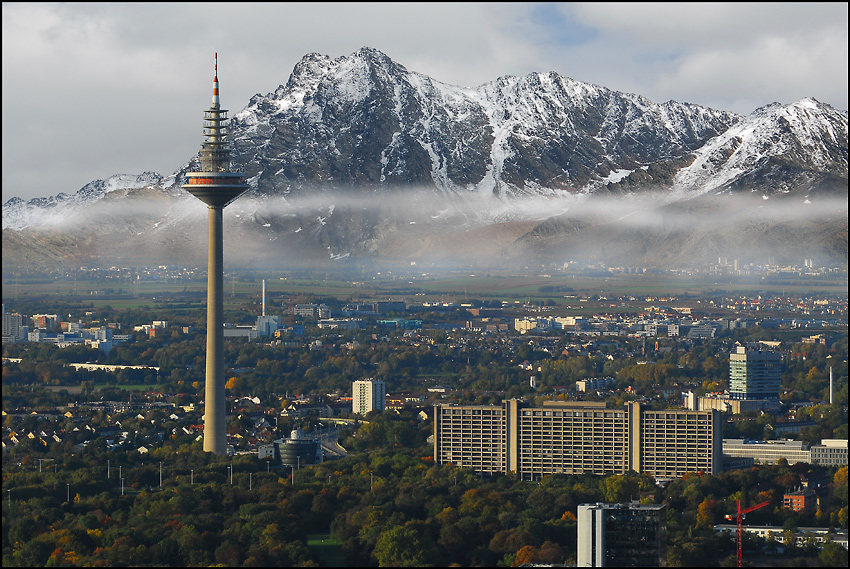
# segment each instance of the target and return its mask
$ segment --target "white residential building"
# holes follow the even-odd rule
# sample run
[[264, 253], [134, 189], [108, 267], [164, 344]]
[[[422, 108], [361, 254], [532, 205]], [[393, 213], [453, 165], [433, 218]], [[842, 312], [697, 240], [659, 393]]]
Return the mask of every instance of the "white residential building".
[[372, 379], [360, 380], [353, 382], [352, 397], [352, 413], [364, 415], [370, 411], [375, 410], [381, 411], [385, 410], [386, 392], [385, 382]]

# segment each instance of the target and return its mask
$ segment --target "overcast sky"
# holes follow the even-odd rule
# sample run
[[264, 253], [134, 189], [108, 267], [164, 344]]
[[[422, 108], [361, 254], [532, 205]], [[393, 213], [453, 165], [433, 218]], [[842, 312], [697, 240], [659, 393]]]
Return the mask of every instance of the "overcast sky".
[[476, 86], [502, 76], [551, 71], [579, 80], [645, 96], [658, 103], [673, 99], [746, 114], [770, 102], [790, 103], [809, 95], [840, 110], [848, 109], [848, 3], [662, 4], [551, 3], [487, 4], [307, 4], [171, 4], [62, 4], [4, 3], [2, 39], [2, 201], [17, 196], [25, 199], [75, 192], [88, 182], [115, 174], [172, 173], [196, 154], [200, 146], [202, 112], [209, 106], [214, 52], [218, 50], [222, 105], [234, 114], [256, 93], [268, 94], [285, 82], [300, 57], [313, 51], [334, 57], [349, 55], [364, 46], [376, 48], [407, 68], [454, 85]]

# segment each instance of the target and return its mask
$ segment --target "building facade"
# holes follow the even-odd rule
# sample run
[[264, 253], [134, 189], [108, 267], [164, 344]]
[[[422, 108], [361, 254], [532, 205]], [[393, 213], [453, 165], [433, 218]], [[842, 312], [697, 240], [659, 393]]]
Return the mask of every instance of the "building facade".
[[722, 469], [722, 430], [720, 412], [715, 410], [707, 411], [667, 410], [656, 411], [648, 410], [633, 413], [634, 419], [637, 423], [634, 427], [635, 439], [631, 451], [640, 453], [632, 458], [632, 464], [640, 467], [633, 469], [651, 476], [657, 480], [678, 478], [687, 472], [719, 473]]
[[596, 504], [579, 504], [577, 517], [578, 529], [576, 567], [659, 567], [664, 557], [664, 548], [666, 528], [663, 511], [664, 505], [651, 505], [635, 503], [627, 504]]
[[762, 344], [749, 344], [745, 346], [738, 346], [735, 353], [730, 354], [730, 397], [734, 399], [750, 400], [777, 399], [780, 391], [781, 359], [781, 353], [762, 349]]
[[461, 467], [467, 467], [488, 474], [507, 471], [508, 446], [506, 426], [508, 421], [506, 415], [512, 411], [516, 421], [516, 410], [508, 407], [507, 402], [500, 406], [435, 406], [435, 431], [441, 433], [441, 444], [435, 444], [435, 460], [440, 463], [451, 463]]
[[364, 415], [370, 411], [374, 410], [381, 411], [385, 410], [386, 394], [385, 382], [372, 379], [360, 380], [353, 382], [352, 393], [352, 413]]
[[783, 507], [789, 508], [796, 512], [807, 514], [815, 511], [817, 503], [817, 496], [813, 489], [806, 488], [801, 488], [792, 492], [786, 492], [783, 496]]
[[434, 458], [437, 463], [468, 467], [484, 473], [515, 472], [524, 480], [538, 480], [547, 475], [557, 473], [572, 475], [588, 473], [600, 475], [625, 473], [631, 470], [647, 473], [659, 479], [679, 478], [687, 472], [718, 473], [722, 471], [721, 436], [721, 414], [717, 411], [643, 411], [639, 403], [631, 403], [624, 409], [608, 409], [604, 402], [545, 402], [542, 407], [530, 407], [517, 400], [507, 400], [500, 406], [435, 405], [434, 438]]
[[819, 445], [813, 445], [811, 448], [811, 463], [826, 466], [844, 466], [848, 465], [848, 439], [823, 439]]

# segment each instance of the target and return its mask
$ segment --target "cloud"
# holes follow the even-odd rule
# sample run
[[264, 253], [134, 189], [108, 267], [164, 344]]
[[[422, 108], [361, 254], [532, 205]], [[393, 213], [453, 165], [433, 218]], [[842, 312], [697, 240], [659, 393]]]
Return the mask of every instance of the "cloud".
[[200, 117], [210, 95], [213, 53], [218, 50], [223, 103], [235, 113], [254, 95], [269, 93], [287, 80], [294, 65], [309, 51], [337, 57], [347, 55], [364, 46], [377, 48], [405, 67], [450, 84], [476, 86], [501, 76], [551, 71], [618, 90], [645, 95], [654, 101], [680, 100], [746, 114], [770, 101], [790, 102], [809, 95], [843, 110], [847, 108], [847, 4], [750, 4], [350, 3], [211, 3], [99, 3], [83, 4], [3, 3], [3, 199], [72, 193], [90, 181], [117, 173], [172, 172], [194, 155], [200, 145]]
[[593, 74], [607, 86], [637, 92], [657, 101], [673, 99], [746, 114], [768, 102], [790, 103], [807, 96], [813, 96], [840, 109], [847, 109], [848, 29], [846, 4], [812, 4], [790, 3], [773, 4], [768, 11], [763, 4], [741, 3], [645, 4], [577, 3], [562, 6], [562, 13], [599, 33], [590, 42], [571, 48], [593, 63], [603, 59], [607, 64]]

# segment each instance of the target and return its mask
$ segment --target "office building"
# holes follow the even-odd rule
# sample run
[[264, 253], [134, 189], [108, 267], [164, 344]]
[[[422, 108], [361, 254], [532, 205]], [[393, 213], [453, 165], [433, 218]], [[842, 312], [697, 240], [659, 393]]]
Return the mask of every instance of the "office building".
[[381, 411], [385, 410], [386, 394], [385, 382], [372, 379], [353, 381], [352, 396], [352, 413], [364, 415], [369, 412], [374, 410]]
[[790, 465], [797, 463], [807, 463], [825, 466], [844, 466], [848, 464], [848, 439], [823, 439], [820, 444], [810, 446], [807, 442], [787, 439], [764, 441], [752, 441], [744, 439], [723, 439], [722, 444], [723, 454], [729, 457], [751, 458], [761, 464], [776, 464], [779, 460], [784, 458]]
[[576, 381], [576, 391], [581, 392], [589, 392], [599, 390], [615, 383], [614, 378], [610, 377], [604, 378], [593, 378], [585, 380]]
[[642, 410], [639, 403], [631, 403], [624, 409], [608, 409], [604, 402], [568, 402], [548, 401], [541, 407], [531, 407], [517, 400], [508, 400], [497, 406], [439, 404], [435, 408], [434, 435], [434, 458], [437, 463], [468, 467], [484, 473], [515, 472], [524, 480], [538, 480], [549, 474], [622, 474], [631, 470], [647, 473], [657, 478], [678, 478], [689, 472], [718, 473], [722, 471], [721, 439], [721, 414], [717, 411], [690, 411], [686, 410], [654, 411]]
[[844, 466], [848, 465], [848, 439], [823, 439], [819, 445], [812, 445], [811, 450], [811, 463], [823, 466]]
[[23, 325], [23, 318], [20, 314], [14, 313], [5, 313], [5, 307], [3, 307], [3, 315], [2, 333], [3, 343], [13, 343], [28, 336], [28, 328]]
[[640, 467], [633, 469], [651, 476], [657, 480], [677, 478], [688, 472], [701, 472], [712, 474], [722, 472], [722, 436], [721, 415], [717, 410], [695, 412], [684, 410], [647, 410], [632, 413], [632, 430], [635, 434], [639, 433], [631, 446], [633, 455], [631, 463]]
[[[441, 463], [452, 463], [459, 467], [471, 468], [479, 472], [490, 474], [507, 471], [507, 440], [505, 426], [507, 421], [505, 416], [509, 410], [506, 402], [501, 406], [484, 405], [460, 406], [435, 406], [435, 432], [440, 440], [435, 442], [435, 460]], [[516, 408], [510, 407], [514, 422], [516, 419]]]
[[282, 465], [299, 468], [305, 466], [322, 462], [322, 454], [321, 439], [307, 435], [300, 429], [293, 429], [289, 439], [283, 438], [259, 447], [258, 454], [259, 459], [270, 459], [275, 461], [279, 460]]
[[687, 392], [683, 398], [683, 405], [687, 408], [693, 410], [705, 410], [716, 409], [724, 413], [739, 414], [746, 411], [755, 411], [776, 412], [781, 409], [781, 402], [778, 398], [768, 399], [734, 399], [727, 393], [709, 393], [703, 396], [698, 396], [692, 392]]
[[764, 345], [757, 343], [752, 343], [745, 346], [737, 346], [735, 353], [730, 354], [729, 362], [730, 368], [730, 386], [729, 391], [731, 399], [751, 400], [778, 399], [780, 390], [781, 364], [781, 353], [762, 349]]
[[744, 439], [722, 439], [722, 452], [725, 456], [752, 458], [760, 464], [776, 464], [782, 457], [791, 465], [798, 463], [811, 463], [811, 453], [808, 443], [803, 441], [787, 440], [761, 441], [752, 441]]
[[666, 525], [664, 515], [664, 505], [633, 503], [627, 504], [583, 504], [578, 506], [577, 567], [659, 567], [664, 556], [664, 545], [666, 541]]

